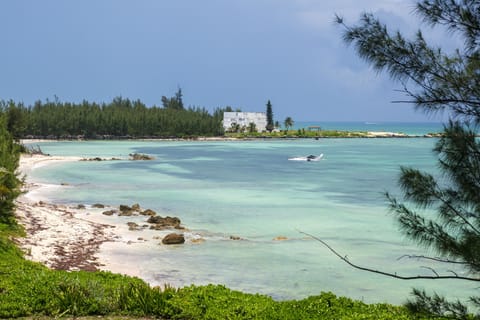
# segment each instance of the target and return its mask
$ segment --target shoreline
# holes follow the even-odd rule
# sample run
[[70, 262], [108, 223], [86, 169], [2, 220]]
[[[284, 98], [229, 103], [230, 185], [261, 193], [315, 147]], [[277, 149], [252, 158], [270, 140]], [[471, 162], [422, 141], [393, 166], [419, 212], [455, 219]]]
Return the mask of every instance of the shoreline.
[[95, 204], [88, 205], [71, 203], [66, 205], [52, 203], [42, 192], [72, 187], [67, 184], [52, 185], [39, 183], [28, 176], [31, 172], [44, 166], [75, 161], [85, 161], [82, 157], [35, 155], [22, 154], [18, 171], [21, 177], [26, 177], [22, 195], [17, 198], [16, 203], [15, 215], [18, 223], [24, 226], [26, 236], [14, 240], [23, 252], [26, 259], [41, 263], [52, 269], [72, 271], [104, 271], [138, 277], [153, 285], [172, 285], [162, 280], [146, 278], [138, 264], [125, 262], [130, 260], [135, 261], [137, 254], [151, 251], [162, 252], [168, 245], [161, 243], [164, 237], [172, 233], [180, 233], [184, 235], [185, 245], [199, 245], [205, 241], [203, 234], [189, 230], [180, 225], [174, 227], [168, 224], [147, 221], [152, 214], [159, 218], [164, 215], [141, 207], [137, 204], [132, 205], [130, 214], [122, 214], [121, 205]]
[[[136, 250], [161, 250], [161, 239], [167, 234], [175, 232], [175, 229], [148, 229], [147, 216], [136, 213], [130, 215], [110, 217], [104, 212], [113, 211], [118, 211], [118, 207], [97, 204], [93, 205], [71, 204], [67, 205], [50, 203], [42, 194], [45, 189], [68, 188], [68, 185], [52, 185], [42, 184], [32, 180], [28, 175], [33, 171], [41, 167], [63, 162], [80, 161], [84, 158], [77, 157], [66, 157], [39, 155], [28, 155], [22, 154], [18, 171], [21, 176], [26, 176], [23, 194], [17, 198], [15, 213], [18, 223], [24, 226], [26, 234], [24, 238], [16, 238], [15, 242], [24, 251], [26, 259], [41, 263], [52, 269], [75, 271], [81, 270], [92, 271], [103, 270], [133, 276], [142, 277], [139, 269], [125, 264], [121, 254], [128, 254]], [[185, 234], [186, 241], [193, 243], [201, 243], [201, 236], [189, 234]], [[136, 227], [132, 228], [133, 223]]]
[[92, 271], [97, 270], [101, 264], [96, 255], [101, 244], [115, 239], [110, 225], [97, 223], [78, 217], [75, 209], [67, 206], [47, 203], [48, 200], [38, 196], [37, 191], [43, 188], [57, 188], [62, 186], [40, 184], [30, 179], [28, 175], [34, 170], [47, 165], [64, 162], [79, 161], [80, 157], [53, 157], [41, 155], [27, 155], [22, 153], [18, 170], [21, 176], [26, 178], [23, 188], [23, 194], [17, 198], [15, 213], [18, 223], [25, 227], [26, 237], [16, 239], [17, 244], [25, 253], [25, 258], [41, 263], [53, 269], [68, 270], [85, 270]]
[[93, 141], [166, 141], [186, 141], [190, 142], [194, 141], [203, 142], [214, 142], [256, 140], [266, 140], [319, 139], [339, 139], [343, 138], [352, 139], [359, 139], [363, 138], [367, 139], [384, 138], [437, 138], [441, 136], [441, 133], [413, 134], [407, 134], [399, 132], [381, 131], [337, 131], [343, 134], [337, 135], [321, 135], [303, 136], [281, 135], [254, 135], [250, 136], [248, 135], [235, 137], [231, 136], [215, 136], [211, 137], [207, 136], [189, 137], [181, 138], [183, 137], [137, 137], [113, 137], [106, 139], [97, 139], [81, 137], [59, 138], [28, 138], [20, 139], [20, 144], [27, 144], [55, 142], [70, 142]]

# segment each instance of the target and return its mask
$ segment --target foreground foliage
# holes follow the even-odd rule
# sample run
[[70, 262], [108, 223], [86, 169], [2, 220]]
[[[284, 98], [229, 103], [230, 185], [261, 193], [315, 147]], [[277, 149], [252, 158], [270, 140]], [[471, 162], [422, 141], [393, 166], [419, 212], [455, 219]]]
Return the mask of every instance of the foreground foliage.
[[14, 201], [20, 192], [20, 181], [16, 173], [18, 165], [20, 151], [20, 147], [15, 144], [10, 134], [7, 130], [7, 119], [5, 115], [0, 112], [0, 224], [2, 223], [11, 227], [16, 225], [13, 216]]
[[330, 293], [325, 293], [299, 301], [275, 301], [267, 296], [242, 293], [218, 285], [194, 286], [178, 289], [167, 288], [163, 289], [150, 287], [140, 279], [103, 272], [76, 272], [52, 271], [39, 264], [24, 260], [15, 245], [3, 243], [0, 252], [0, 318], [22, 317], [36, 315], [41, 315], [54, 317], [67, 316], [110, 315], [153, 316], [172, 319], [344, 319], [414, 319], [405, 308], [383, 304], [370, 305], [346, 298], [340, 298]]
[[[403, 193], [403, 199], [399, 200], [389, 195], [390, 205], [404, 235], [420, 246], [426, 248], [430, 256], [419, 257], [425, 261], [434, 261], [464, 267], [465, 273], [438, 274], [434, 269], [434, 276], [429, 278], [442, 279], [452, 278], [462, 281], [480, 282], [480, 144], [476, 136], [480, 119], [480, 0], [423, 0], [417, 2], [416, 13], [429, 25], [448, 29], [450, 36], [459, 36], [465, 46], [451, 53], [445, 52], [442, 48], [429, 45], [420, 30], [412, 40], [404, 38], [400, 32], [392, 32], [371, 14], [364, 14], [359, 25], [352, 27], [345, 25], [340, 17], [336, 21], [345, 27], [344, 40], [354, 45], [358, 55], [366, 60], [378, 71], [387, 71], [392, 78], [401, 81], [404, 92], [418, 109], [428, 113], [446, 111], [451, 118], [434, 150], [437, 155], [441, 176], [437, 177], [413, 168], [402, 168], [399, 183]], [[415, 300], [409, 302], [408, 307], [414, 311], [460, 318], [467, 318], [467, 303], [480, 311], [480, 296], [471, 297], [469, 302], [450, 301], [435, 294], [428, 294], [422, 290], [413, 290]], [[431, 209], [436, 214], [431, 214], [423, 209]]]
[[403, 307], [381, 304], [371, 305], [326, 293], [298, 301], [276, 301], [264, 295], [242, 293], [219, 285], [193, 286], [180, 289], [151, 287], [140, 279], [106, 272], [71, 272], [51, 270], [40, 264], [25, 260], [20, 250], [1, 233], [0, 239], [0, 318], [31, 317], [36, 318], [40, 316], [48, 317], [85, 316], [101, 315], [108, 316], [116, 315], [173, 319], [418, 319]]

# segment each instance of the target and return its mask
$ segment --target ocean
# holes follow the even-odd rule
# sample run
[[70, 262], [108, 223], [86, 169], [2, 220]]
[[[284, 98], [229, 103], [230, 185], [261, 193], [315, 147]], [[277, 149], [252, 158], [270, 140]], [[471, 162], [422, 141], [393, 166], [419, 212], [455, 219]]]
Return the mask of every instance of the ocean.
[[[126, 157], [131, 153], [145, 153], [155, 157], [154, 161], [132, 161], [74, 162], [58, 164], [34, 170], [30, 178], [38, 182], [65, 186], [47, 190], [41, 195], [53, 203], [72, 204], [88, 204], [101, 203], [114, 206], [138, 203], [144, 208], [151, 208], [160, 214], [179, 217], [186, 228], [187, 239], [205, 239], [203, 243], [188, 242], [180, 246], [162, 246], [152, 239], [147, 246], [126, 245], [124, 249], [109, 252], [110, 257], [125, 267], [137, 270], [141, 277], [153, 285], [169, 284], [174, 286], [201, 285], [210, 283], [223, 284], [233, 289], [270, 295], [276, 299], [299, 299], [325, 291], [369, 302], [387, 302], [399, 304], [408, 299], [412, 286], [447, 294], [451, 297], [467, 297], [476, 291], [475, 285], [458, 281], [403, 281], [354, 269], [338, 258], [319, 242], [307, 236], [303, 232], [319, 237], [356, 264], [402, 275], [432, 275], [425, 265], [445, 274], [450, 267], [402, 257], [406, 255], [427, 254], [400, 234], [384, 195], [386, 191], [400, 198], [401, 194], [396, 184], [400, 166], [412, 166], [437, 175], [435, 156], [432, 152], [436, 138], [354, 138], [350, 139], [319, 139], [232, 141], [95, 141], [38, 143], [44, 152], [54, 155], [92, 157]], [[288, 157], [303, 156], [311, 154], [323, 154], [324, 158], [317, 162], [288, 161]], [[433, 128], [417, 126], [415, 131], [428, 133]], [[129, 217], [108, 217], [126, 223]], [[387, 126], [381, 131], [398, 131]]]

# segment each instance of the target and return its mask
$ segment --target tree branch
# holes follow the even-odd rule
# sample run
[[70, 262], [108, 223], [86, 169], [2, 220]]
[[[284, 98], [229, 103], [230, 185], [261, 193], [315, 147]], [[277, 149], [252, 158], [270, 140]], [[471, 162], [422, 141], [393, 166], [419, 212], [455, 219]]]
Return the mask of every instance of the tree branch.
[[347, 256], [344, 257], [324, 241], [317, 237], [308, 233], [298, 230], [296, 231], [307, 236], [319, 242], [331, 251], [335, 255], [343, 261], [352, 267], [356, 269], [386, 276], [391, 277], [396, 279], [407, 280], [427, 279], [432, 280], [443, 280], [447, 279], [464, 280], [469, 281], [480, 282], [480, 278], [474, 278], [455, 275], [451, 276], [442, 276], [438, 275], [432, 276], [402, 276], [395, 273], [391, 273], [366, 267], [361, 266], [353, 263], [348, 260]]
[[420, 255], [403, 255], [397, 259], [397, 261], [403, 259], [403, 258], [416, 259], [430, 260], [443, 263], [458, 264], [465, 265], [469, 265], [469, 263], [462, 261], [457, 261], [446, 259], [437, 258], [433, 257], [429, 257]]
[[[445, 104], [452, 103], [467, 104], [471, 105], [480, 106], [480, 101], [463, 100], [457, 99], [433, 99], [431, 100], [425, 100], [420, 103], [424, 104], [428, 104], [426, 103], [435, 104]], [[392, 101], [392, 103], [417, 103], [417, 102], [409, 100], [394, 100], [396, 101]], [[408, 92], [405, 89], [400, 91], [409, 93]]]
[[433, 268], [425, 266], [421, 266], [421, 268], [427, 269], [430, 270], [438, 277], [440, 276]]

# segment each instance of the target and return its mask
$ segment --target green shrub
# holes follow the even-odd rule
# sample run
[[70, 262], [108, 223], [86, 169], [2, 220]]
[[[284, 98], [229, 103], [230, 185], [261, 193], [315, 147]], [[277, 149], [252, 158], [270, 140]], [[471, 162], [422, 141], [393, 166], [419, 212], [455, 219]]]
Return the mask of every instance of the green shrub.
[[174, 319], [290, 319], [392, 319], [417, 319], [413, 315], [409, 314], [406, 308], [384, 304], [368, 304], [342, 297], [337, 297], [331, 293], [324, 293], [301, 300], [283, 301], [275, 301], [271, 298], [263, 295], [253, 294], [248, 294], [232, 290], [220, 285], [209, 285], [207, 286], [192, 286], [180, 289], [168, 302], [172, 307], [173, 313], [167, 314]]

